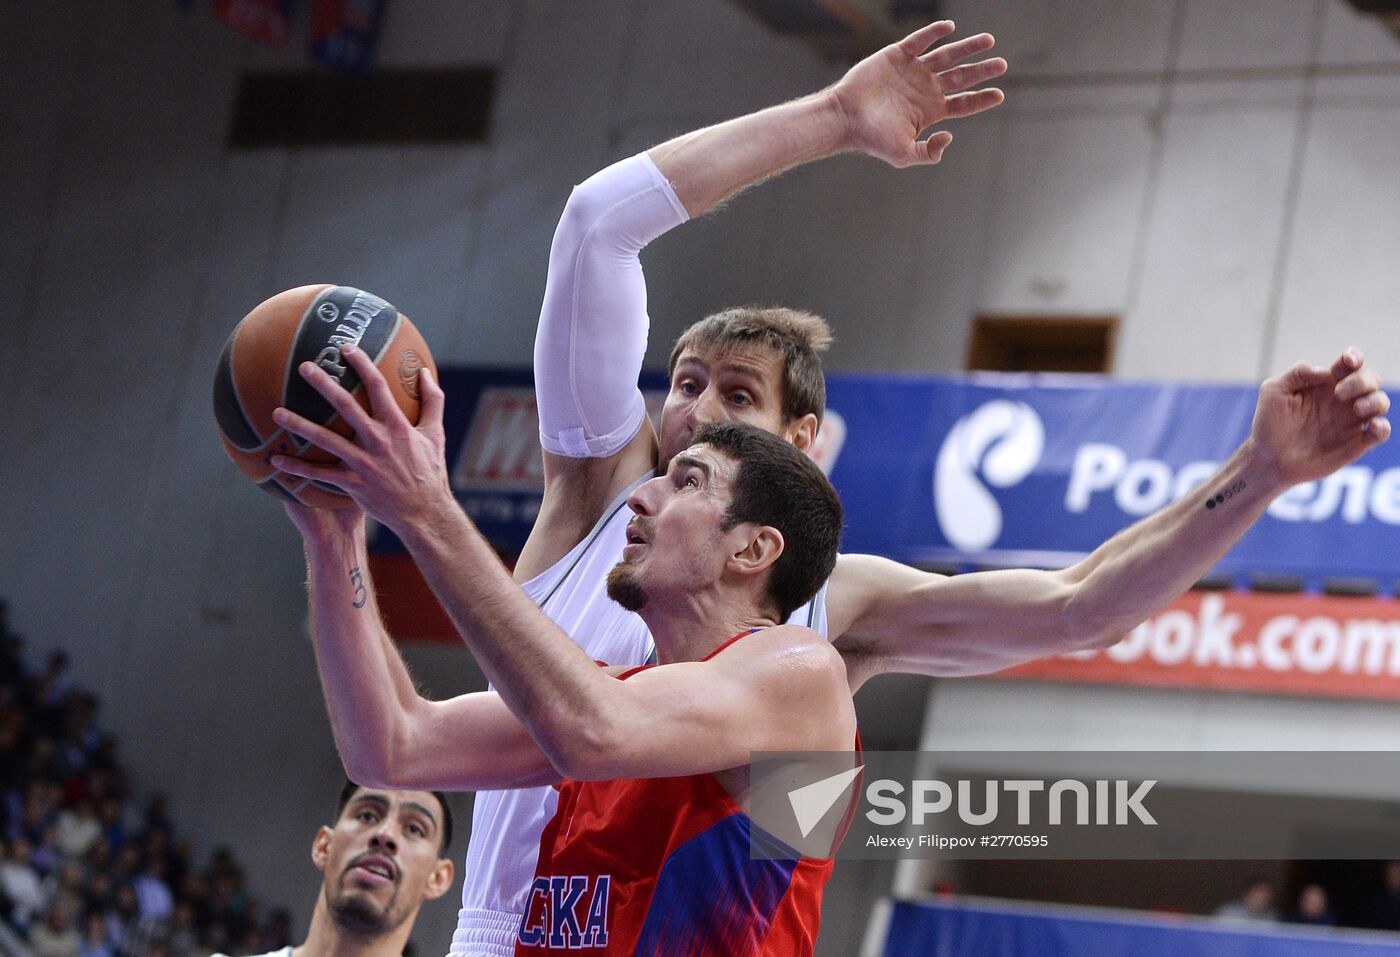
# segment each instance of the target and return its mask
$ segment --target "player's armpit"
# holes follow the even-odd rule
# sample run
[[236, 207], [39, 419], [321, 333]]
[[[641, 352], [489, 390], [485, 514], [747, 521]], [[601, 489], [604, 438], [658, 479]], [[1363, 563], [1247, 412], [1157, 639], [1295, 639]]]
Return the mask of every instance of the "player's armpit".
[[752, 751], [849, 750], [855, 731], [855, 720], [841, 659], [817, 633], [793, 626], [778, 626], [741, 639], [709, 661], [668, 664], [649, 669], [615, 684], [602, 726], [585, 746], [560, 759], [565, 776], [580, 780], [676, 776], [720, 771], [748, 764]]
[[1083, 646], [1066, 623], [1065, 613], [1075, 593], [1076, 583], [1068, 573], [1033, 570], [1002, 570], [949, 577], [922, 571], [874, 555], [840, 555], [828, 589], [827, 608], [833, 644], [846, 660], [853, 690], [874, 674], [891, 672], [949, 676], [984, 674]]
[[467, 694], [443, 701], [421, 700], [408, 716], [402, 737], [368, 768], [346, 769], [359, 784], [386, 788], [442, 790], [489, 790], [545, 785], [558, 782], [561, 777], [516, 717], [494, 691]]

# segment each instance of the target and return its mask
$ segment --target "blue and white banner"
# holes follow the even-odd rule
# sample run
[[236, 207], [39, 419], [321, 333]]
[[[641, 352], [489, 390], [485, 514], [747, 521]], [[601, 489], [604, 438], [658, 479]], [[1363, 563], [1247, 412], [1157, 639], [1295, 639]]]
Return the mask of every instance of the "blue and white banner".
[[[832, 475], [848, 511], [844, 550], [879, 553], [911, 563], [1063, 566], [1088, 553], [1120, 529], [1170, 503], [1206, 479], [1248, 435], [1258, 393], [1255, 387], [1127, 383], [1094, 377], [981, 375], [951, 378], [832, 375], [829, 379], [828, 404], [844, 421], [844, 441]], [[1220, 573], [1243, 578], [1260, 574], [1297, 576], [1314, 585], [1333, 577], [1375, 578], [1388, 586], [1400, 571], [1400, 447], [1385, 446], [1322, 482], [1302, 484], [1278, 499], [1259, 523], [1217, 567]]]
[[[1247, 436], [1258, 392], [1253, 386], [1130, 383], [1094, 377], [990, 375], [927, 377], [837, 374], [828, 375], [828, 415], [815, 457], [831, 476], [847, 508], [844, 548], [922, 564], [1065, 566], [1086, 554], [1124, 527], [1162, 507], [1207, 478]], [[1220, 564], [1218, 571], [1244, 581], [1255, 575], [1297, 576], [1313, 587], [1332, 577], [1367, 577], [1387, 589], [1400, 574], [1400, 443], [1391, 443], [1322, 482], [1300, 486], [1278, 499], [1263, 519]], [[533, 390], [529, 370], [458, 369], [441, 372], [448, 399], [448, 451], [454, 489], [477, 525], [505, 552], [519, 551], [538, 511], [542, 480]], [[665, 376], [649, 373], [642, 382], [654, 415], [665, 392]]]

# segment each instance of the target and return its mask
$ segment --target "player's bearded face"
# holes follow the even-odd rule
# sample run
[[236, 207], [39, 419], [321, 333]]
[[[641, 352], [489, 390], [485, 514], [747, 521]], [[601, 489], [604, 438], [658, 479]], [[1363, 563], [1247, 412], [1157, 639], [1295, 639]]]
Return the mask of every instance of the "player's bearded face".
[[[646, 607], [647, 593], [642, 581], [637, 558], [625, 558], [610, 570], [606, 580], [606, 590], [609, 597], [628, 611], [637, 612]], [[648, 552], [658, 544], [655, 524], [639, 515], [629, 523], [627, 535], [630, 545], [637, 543]], [[624, 548], [624, 555], [629, 551]]]
[[646, 594], [636, 570], [626, 562], [620, 562], [611, 569], [606, 580], [606, 588], [608, 596], [628, 611], [637, 612], [643, 609], [646, 603]]
[[430, 808], [439, 802], [428, 792], [390, 792], [360, 789], [344, 808], [334, 826], [318, 833], [317, 846], [324, 851], [324, 899], [331, 917], [342, 932], [363, 940], [372, 940], [394, 931], [413, 917], [424, 898], [439, 862], [438, 818]]
[[693, 446], [673, 459], [666, 474], [647, 481], [627, 500], [636, 515], [629, 524], [623, 558], [607, 575], [607, 595], [628, 611], [640, 611], [659, 596], [690, 595], [713, 584], [721, 573], [725, 544], [723, 524], [729, 502], [727, 484], [735, 463], [703, 446]]
[[387, 893], [374, 893], [360, 885], [357, 877], [361, 860], [365, 854], [350, 861], [340, 875], [335, 887], [327, 886], [327, 901], [330, 911], [338, 926], [355, 936], [369, 938], [381, 936], [400, 926], [409, 915], [411, 908], [400, 905], [400, 892], [402, 888], [402, 871], [395, 870], [392, 886]]

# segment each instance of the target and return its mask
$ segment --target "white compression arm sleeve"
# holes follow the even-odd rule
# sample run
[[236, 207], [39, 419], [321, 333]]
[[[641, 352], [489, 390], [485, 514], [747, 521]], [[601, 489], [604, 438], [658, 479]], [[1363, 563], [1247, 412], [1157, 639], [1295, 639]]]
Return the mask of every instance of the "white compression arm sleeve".
[[637, 383], [646, 348], [649, 323], [646, 307], [646, 287], [638, 253], [647, 243], [689, 218], [671, 186], [644, 152], [606, 168], [574, 188], [554, 235], [546, 288], [534, 349], [534, 371], [542, 447], [552, 454], [577, 458], [605, 458], [621, 450], [640, 431], [645, 415], [644, 401]]

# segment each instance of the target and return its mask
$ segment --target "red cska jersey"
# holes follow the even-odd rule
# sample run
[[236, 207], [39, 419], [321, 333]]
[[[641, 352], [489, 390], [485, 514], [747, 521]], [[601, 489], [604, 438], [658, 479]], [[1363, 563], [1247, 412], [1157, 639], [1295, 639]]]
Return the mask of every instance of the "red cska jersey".
[[[750, 818], [710, 773], [681, 777], [584, 782], [566, 780], [561, 784], [557, 812], [542, 834], [539, 861], [516, 942], [516, 957], [578, 952], [635, 957], [805, 957], [812, 954], [818, 930], [823, 887], [833, 871], [833, 860], [750, 860]], [[624, 680], [644, 668], [620, 675]]]

